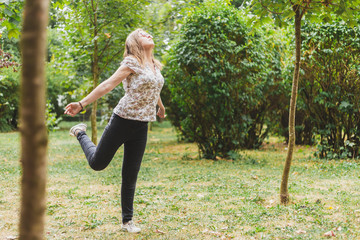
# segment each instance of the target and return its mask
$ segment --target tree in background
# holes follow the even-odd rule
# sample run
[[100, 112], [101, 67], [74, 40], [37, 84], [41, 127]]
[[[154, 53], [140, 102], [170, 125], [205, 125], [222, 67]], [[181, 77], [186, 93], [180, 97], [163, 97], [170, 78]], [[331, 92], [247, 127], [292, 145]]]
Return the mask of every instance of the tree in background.
[[[142, 19], [143, 8], [148, 4], [148, 0], [110, 0], [105, 2], [97, 0], [81, 0], [77, 1], [65, 1], [64, 5], [59, 5], [61, 16], [58, 21], [63, 21], [64, 25], [60, 25], [64, 32], [66, 44], [69, 48], [74, 59], [72, 68], [76, 67], [77, 73], [76, 78], [92, 79], [92, 86], [91, 90], [97, 86], [101, 75], [109, 69], [113, 72], [119, 66], [124, 44], [127, 34], [136, 27], [138, 26]], [[96, 100], [92, 106], [91, 116], [92, 140], [96, 144], [97, 142], [97, 129], [96, 124], [97, 102]]]
[[336, 21], [330, 24], [305, 24], [302, 35], [303, 41], [302, 49], [304, 53], [303, 58], [301, 78], [302, 80], [299, 84], [299, 97], [306, 106], [309, 118], [315, 128], [316, 133], [320, 135], [320, 141], [317, 154], [320, 158], [359, 158], [360, 136], [360, 57], [360, 32], [359, 28], [351, 28], [342, 22]]
[[22, 166], [21, 197], [20, 236], [20, 240], [25, 240], [32, 239], [37, 240], [44, 239], [44, 216], [46, 208], [45, 191], [46, 193], [46, 162], [47, 144], [48, 140], [45, 122], [45, 104], [46, 106], [45, 93], [46, 88], [45, 79], [46, 32], [48, 20], [48, 10], [49, 2], [46, 0], [26, 0], [24, 11], [23, 29], [21, 35], [22, 61], [21, 94], [21, 100], [20, 117], [21, 123], [20, 127], [21, 137], [21, 162]]
[[301, 50], [301, 45], [302, 41], [301, 36], [301, 25], [303, 17], [306, 15], [310, 21], [330, 21], [334, 16], [342, 18], [345, 22], [351, 25], [355, 24], [356, 15], [359, 11], [358, 7], [360, 3], [360, 0], [327, 0], [323, 1], [305, 0], [290, 0], [292, 1], [280, 0], [275, 1], [271, 0], [257, 0], [252, 2], [251, 3], [251, 11], [256, 14], [253, 19], [256, 23], [255, 25], [266, 22], [270, 22], [274, 19], [276, 23], [280, 25], [287, 24], [288, 19], [294, 18], [295, 36], [295, 43], [296, 47], [295, 52], [295, 66], [294, 70], [289, 115], [289, 139], [287, 156], [285, 162], [280, 192], [280, 199], [282, 204], [286, 204], [289, 202], [288, 181], [291, 164], [295, 142], [295, 121], [296, 103], [300, 70]]

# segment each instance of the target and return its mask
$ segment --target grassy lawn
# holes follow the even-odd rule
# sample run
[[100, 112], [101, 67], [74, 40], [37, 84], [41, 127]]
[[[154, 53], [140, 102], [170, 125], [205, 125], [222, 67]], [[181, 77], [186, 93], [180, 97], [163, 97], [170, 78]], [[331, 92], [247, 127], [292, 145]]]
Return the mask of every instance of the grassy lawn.
[[[120, 196], [122, 153], [122, 147], [108, 168], [100, 172], [95, 172], [89, 168], [80, 147], [75, 138], [68, 136], [68, 128], [72, 123], [62, 123], [60, 131], [50, 133], [49, 137], [46, 230], [46, 239], [215, 239], [326, 239], [323, 234], [332, 230], [336, 235], [335, 239], [360, 239], [360, 161], [351, 160], [329, 161], [312, 159], [311, 148], [297, 146], [295, 154], [290, 179], [291, 204], [284, 206], [279, 205], [279, 187], [286, 151], [281, 139], [273, 138], [262, 149], [254, 151], [242, 151], [240, 159], [234, 161], [226, 160], [215, 161], [199, 159], [196, 145], [189, 143], [177, 143], [176, 133], [166, 121], [161, 124], [155, 124], [149, 133], [148, 144], [139, 176], [135, 200], [135, 213], [134, 220], [143, 230], [140, 234], [130, 235], [121, 231], [121, 219]], [[17, 235], [20, 196], [19, 133], [0, 133], [0, 240]]]

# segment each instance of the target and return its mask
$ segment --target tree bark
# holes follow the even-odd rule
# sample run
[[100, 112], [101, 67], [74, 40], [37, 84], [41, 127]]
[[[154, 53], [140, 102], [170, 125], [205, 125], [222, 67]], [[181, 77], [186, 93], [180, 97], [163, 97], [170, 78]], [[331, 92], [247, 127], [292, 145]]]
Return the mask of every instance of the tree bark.
[[[99, 70], [98, 49], [98, 43], [96, 39], [96, 38], [98, 34], [97, 16], [96, 9], [93, 9], [94, 17], [94, 45], [93, 60], [93, 64], [92, 68], [93, 72], [93, 90], [97, 87], [99, 79]], [[92, 138], [92, 142], [97, 145], [97, 123], [96, 119], [97, 105], [97, 101], [94, 101], [92, 107], [91, 118]], [[95, 6], [92, 3], [93, 7]]]
[[45, 112], [46, 102], [45, 93], [46, 89], [45, 78], [46, 30], [48, 22], [49, 0], [25, 0], [23, 27], [21, 36], [22, 60], [21, 89], [20, 123], [21, 141], [21, 162], [22, 166], [21, 195], [21, 211], [19, 231], [19, 239], [44, 239], [44, 216], [46, 208], [46, 176], [47, 144], [48, 140], [45, 122]]
[[287, 155], [284, 167], [281, 184], [280, 193], [280, 202], [285, 205], [289, 203], [288, 182], [289, 174], [293, 155], [293, 151], [295, 144], [296, 137], [295, 134], [295, 121], [296, 103], [298, 88], [301, 54], [301, 23], [302, 15], [300, 10], [300, 6], [294, 6], [293, 8], [295, 12], [295, 32], [296, 54], [296, 59], [294, 73], [293, 78], [291, 98], [290, 102], [289, 121], [289, 138]]

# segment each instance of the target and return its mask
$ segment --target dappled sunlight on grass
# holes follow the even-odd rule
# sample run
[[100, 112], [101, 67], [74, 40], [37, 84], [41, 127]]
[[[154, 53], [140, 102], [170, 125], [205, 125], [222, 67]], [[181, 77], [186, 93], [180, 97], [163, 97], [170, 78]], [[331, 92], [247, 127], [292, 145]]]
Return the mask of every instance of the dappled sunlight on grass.
[[[119, 149], [113, 160], [106, 170], [97, 173], [90, 169], [75, 138], [69, 137], [67, 128], [50, 134], [49, 139], [46, 232], [46, 239], [252, 239], [322, 239], [325, 232], [332, 230], [337, 234], [337, 239], [360, 239], [359, 225], [360, 221], [360, 198], [359, 161], [352, 160], [330, 161], [314, 159], [310, 147], [297, 146], [289, 181], [291, 204], [287, 206], [279, 206], [279, 188], [286, 148], [281, 139], [273, 137], [259, 150], [245, 150], [239, 152], [239, 158], [235, 160], [224, 159], [214, 160], [199, 159], [197, 145], [192, 143], [177, 142], [176, 133], [169, 123], [154, 124], [149, 132], [147, 148], [139, 175], [135, 200], [135, 221], [143, 230], [140, 234], [130, 235], [121, 231], [121, 203], [120, 199], [121, 185], [121, 171], [123, 148]], [[19, 210], [19, 184], [20, 180], [19, 149], [19, 134], [15, 133], [0, 134], [0, 161], [1, 165], [0, 180], [0, 240], [17, 234], [17, 218]], [[102, 131], [100, 127], [99, 138]]]

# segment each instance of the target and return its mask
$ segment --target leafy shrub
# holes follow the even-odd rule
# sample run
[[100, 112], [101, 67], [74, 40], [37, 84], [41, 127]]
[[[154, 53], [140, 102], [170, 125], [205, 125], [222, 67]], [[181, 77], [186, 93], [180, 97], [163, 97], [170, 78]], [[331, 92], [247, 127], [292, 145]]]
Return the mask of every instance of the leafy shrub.
[[[0, 75], [0, 132], [5, 132], [10, 131], [16, 129], [18, 125], [20, 97], [20, 72], [15, 72], [10, 67], [9, 69], [3, 68], [0, 73], [5, 75]], [[51, 100], [55, 99], [54, 100], [55, 103], [58, 103], [58, 101], [55, 94], [49, 94], [52, 93], [52, 89], [56, 89], [49, 80], [48, 85], [48, 98], [46, 108], [46, 124], [49, 130], [56, 130], [58, 124], [61, 120], [61, 117], [58, 116], [55, 111], [55, 107]], [[63, 107], [59, 110], [63, 113]]]
[[57, 117], [55, 112], [54, 111], [54, 106], [50, 103], [52, 102], [48, 100], [46, 106], [46, 124], [48, 131], [54, 131], [59, 129], [59, 127], [58, 126], [62, 119], [61, 117]]
[[19, 91], [19, 72], [13, 72], [13, 69], [7, 68], [1, 69], [0, 82], [0, 132], [5, 132], [10, 131], [17, 128], [18, 118]]
[[[275, 63], [281, 70], [278, 71], [280, 76], [277, 77], [280, 78], [277, 90], [278, 91], [276, 101], [272, 101], [275, 106], [273, 106], [274, 110], [270, 114], [272, 130], [272, 134], [276, 135], [283, 136], [287, 143], [289, 138], [289, 108], [291, 93], [294, 68], [294, 54], [295, 44], [293, 40], [294, 33], [292, 28], [288, 27], [279, 30], [275, 36], [277, 37], [280, 45], [279, 49], [277, 53], [281, 60]], [[296, 136], [296, 144], [301, 145], [314, 145], [315, 141], [314, 127], [312, 122], [310, 119], [309, 114], [304, 103], [299, 96], [297, 100], [295, 130]]]
[[320, 136], [320, 141], [317, 155], [322, 158], [336, 158], [359, 157], [360, 137], [360, 32], [360, 28], [350, 28], [339, 22], [330, 24], [316, 25], [305, 25], [303, 31], [303, 45], [304, 59], [302, 63], [301, 81], [299, 87], [299, 96], [305, 104], [311, 120], [314, 124], [316, 131]]
[[267, 113], [272, 110], [272, 100], [276, 99], [277, 89], [276, 76], [279, 70], [272, 67], [280, 65], [274, 62], [278, 60], [271, 51], [265, 51], [274, 47], [266, 46], [264, 35], [257, 33], [251, 36], [242, 16], [233, 7], [222, 4], [206, 2], [190, 15], [182, 30], [182, 34], [180, 40], [170, 52], [167, 60], [166, 77], [170, 95], [168, 114], [172, 123], [185, 138], [195, 141], [198, 145], [203, 157], [213, 159], [217, 156], [227, 157], [239, 148], [256, 148], [260, 146], [269, 131], [265, 126]]

